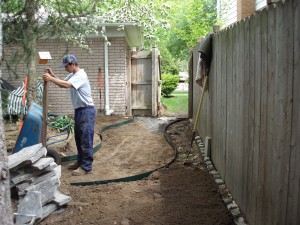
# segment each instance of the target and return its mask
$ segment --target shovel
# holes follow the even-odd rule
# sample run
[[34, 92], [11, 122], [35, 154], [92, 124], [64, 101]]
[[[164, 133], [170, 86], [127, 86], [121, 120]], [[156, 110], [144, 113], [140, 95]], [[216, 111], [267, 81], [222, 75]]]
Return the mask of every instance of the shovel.
[[191, 143], [190, 147], [191, 146], [192, 148], [192, 145], [195, 139], [196, 131], [196, 127], [198, 123], [199, 117], [200, 119], [200, 114], [202, 106], [204, 94], [206, 90], [207, 80], [208, 76], [205, 76], [204, 78], [204, 82], [202, 92], [200, 99], [200, 101], [198, 107], [196, 116], [194, 125], [192, 138]]

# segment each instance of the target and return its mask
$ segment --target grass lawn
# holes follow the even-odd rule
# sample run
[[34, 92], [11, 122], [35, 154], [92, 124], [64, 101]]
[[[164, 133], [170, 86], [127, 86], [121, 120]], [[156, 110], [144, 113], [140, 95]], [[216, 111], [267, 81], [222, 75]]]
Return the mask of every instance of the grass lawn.
[[176, 115], [187, 116], [188, 114], [188, 92], [186, 91], [182, 91], [184, 92], [173, 92], [171, 95], [171, 97], [162, 97], [161, 101], [167, 108], [167, 112], [164, 114], [167, 116], [172, 116]]

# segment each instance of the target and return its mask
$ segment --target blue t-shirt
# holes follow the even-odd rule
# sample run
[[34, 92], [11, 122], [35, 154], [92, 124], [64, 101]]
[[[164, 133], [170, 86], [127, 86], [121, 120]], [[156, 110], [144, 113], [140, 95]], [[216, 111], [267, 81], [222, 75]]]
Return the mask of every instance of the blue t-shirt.
[[81, 107], [94, 106], [93, 100], [92, 98], [91, 89], [87, 74], [84, 70], [85, 69], [80, 69], [79, 71], [75, 73], [76, 74], [71, 73], [63, 80], [68, 81], [72, 84], [71, 91], [71, 99], [73, 108], [76, 109]]

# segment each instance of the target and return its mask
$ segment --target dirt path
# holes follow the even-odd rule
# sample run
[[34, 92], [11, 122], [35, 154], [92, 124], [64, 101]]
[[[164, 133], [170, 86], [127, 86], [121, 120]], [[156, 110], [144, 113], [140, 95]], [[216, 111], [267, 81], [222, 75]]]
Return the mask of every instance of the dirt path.
[[[177, 160], [168, 167], [157, 170], [148, 177], [138, 181], [113, 183], [89, 186], [71, 186], [70, 182], [80, 182], [118, 178], [137, 174], [153, 170], [166, 164], [174, 158], [174, 150], [164, 137], [164, 128], [170, 121], [166, 119], [137, 118], [134, 122], [107, 130], [102, 133], [103, 141], [101, 150], [96, 153], [93, 168], [93, 174], [79, 177], [70, 176], [71, 172], [66, 169], [67, 163], [63, 163], [60, 191], [65, 194], [71, 196], [72, 200], [65, 209], [49, 216], [39, 224], [45, 225], [50, 224], [71, 225], [80, 224], [87, 225], [91, 224], [110, 225], [116, 224], [121, 225], [171, 225], [175, 224], [190, 225], [199, 224], [203, 225], [228, 224], [234, 224], [232, 217], [220, 197], [213, 179], [204, 166], [198, 149], [194, 146], [191, 150], [189, 146], [191, 140], [192, 128], [188, 120], [174, 124], [166, 131], [176, 145], [179, 153]], [[96, 125], [96, 131], [108, 125], [124, 121], [128, 118], [108, 117], [98, 117]], [[75, 150], [74, 144], [71, 137], [69, 141], [56, 147], [64, 154], [69, 155]], [[193, 163], [189, 166], [183, 165], [186, 155], [190, 150]]]

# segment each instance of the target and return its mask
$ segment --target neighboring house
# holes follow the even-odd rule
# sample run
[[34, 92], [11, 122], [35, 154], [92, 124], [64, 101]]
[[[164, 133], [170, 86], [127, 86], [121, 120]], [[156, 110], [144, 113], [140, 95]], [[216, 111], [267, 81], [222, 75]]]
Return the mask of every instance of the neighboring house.
[[[62, 79], [67, 76], [66, 71], [58, 66], [61, 62], [63, 56], [67, 53], [74, 54], [77, 58], [79, 62], [79, 66], [87, 72], [91, 85], [94, 102], [97, 110], [104, 111], [106, 115], [113, 113], [119, 115], [131, 114], [127, 111], [128, 105], [127, 83], [130, 78], [132, 51], [139, 47], [143, 46], [143, 28], [135, 26], [131, 24], [102, 24], [100, 27], [107, 37], [108, 41], [107, 43], [102, 36], [88, 37], [88, 42], [91, 48], [92, 52], [66, 44], [63, 40], [51, 38], [39, 40], [38, 45], [38, 52], [42, 51], [46, 51], [50, 52], [52, 58], [47, 65], [39, 65], [37, 60], [37, 74], [41, 79], [44, 72], [45, 67], [50, 66], [56, 75]], [[56, 113], [69, 114], [74, 114], [71, 105], [69, 90], [60, 88], [55, 85], [50, 83], [48, 95], [49, 111]], [[4, 65], [2, 68], [2, 77], [10, 82], [13, 86], [21, 86], [26, 74], [25, 64], [21, 64], [16, 67], [18, 79], [10, 77], [8, 70]], [[7, 60], [12, 55], [15, 49], [4, 46], [4, 54]], [[120, 26], [124, 26], [124, 29], [120, 29]]]
[[224, 27], [228, 26], [249, 16], [255, 13], [255, 11], [261, 10], [263, 8], [270, 4], [277, 2], [279, 0], [217, 0], [218, 16], [219, 19], [222, 23], [221, 27]]

